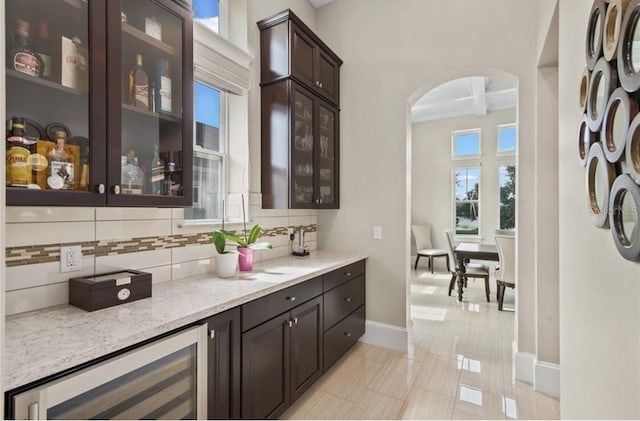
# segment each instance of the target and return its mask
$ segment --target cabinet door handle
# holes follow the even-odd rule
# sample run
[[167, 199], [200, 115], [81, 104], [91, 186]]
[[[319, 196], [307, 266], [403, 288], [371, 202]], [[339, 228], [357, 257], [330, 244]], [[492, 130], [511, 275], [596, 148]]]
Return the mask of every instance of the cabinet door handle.
[[296, 318], [298, 317], [294, 318], [294, 324], [297, 325], [298, 323], [298, 318]]
[[287, 323], [289, 328], [291, 328], [293, 326], [293, 322], [290, 320], [289, 319]]
[[32, 420], [36, 420], [40, 419], [39, 412], [39, 404], [40, 403], [36, 402], [31, 404], [28, 407], [28, 418], [26, 419]]
[[216, 330], [212, 329], [209, 334], [210, 338], [210, 339], [214, 339], [215, 337], [215, 331]]
[[323, 85], [321, 81], [320, 84], [320, 88], [323, 88]]
[[289, 296], [291, 297], [286, 297], [287, 300], [292, 302], [295, 301], [296, 297], [294, 296]]
[[345, 336], [350, 337], [351, 335], [351, 333], [349, 332], [345, 332], [344, 334]]
[[351, 275], [351, 273], [349, 272], [345, 272], [345, 276], [348, 277], [352, 276]]
[[344, 300], [348, 303], [352, 301], [350, 297], [345, 297]]
[[97, 194], [104, 194], [106, 190], [106, 189], [104, 184], [98, 184], [95, 189]]
[[112, 190], [113, 194], [118, 195], [120, 194], [121, 190], [120, 186], [118, 185], [114, 185], [112, 188]]

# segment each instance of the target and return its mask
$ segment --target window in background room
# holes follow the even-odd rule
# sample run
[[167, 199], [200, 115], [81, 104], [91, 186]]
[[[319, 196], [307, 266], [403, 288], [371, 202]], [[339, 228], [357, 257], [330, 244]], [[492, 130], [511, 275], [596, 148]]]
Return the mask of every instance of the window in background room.
[[480, 130], [478, 129], [471, 130], [455, 131], [452, 134], [452, 156], [458, 158], [464, 158], [479, 157], [481, 152], [480, 143]]
[[226, 94], [212, 87], [200, 82], [195, 82], [195, 117], [196, 123], [194, 144], [193, 181], [193, 207], [185, 209], [185, 219], [194, 220], [222, 220], [222, 202], [225, 192], [224, 186], [226, 158], [226, 126], [225, 122], [226, 112]]
[[499, 209], [499, 229], [504, 230], [515, 230], [515, 219], [516, 197], [516, 184], [515, 165], [504, 165], [499, 167], [499, 179], [500, 187], [499, 194], [500, 198]]
[[515, 124], [507, 124], [498, 126], [498, 140], [497, 144], [499, 153], [515, 153], [516, 149], [517, 139], [517, 130]]
[[219, 0], [193, 0], [193, 5], [194, 19], [202, 23], [215, 32], [220, 34], [220, 4]]
[[472, 167], [470, 168], [458, 168], [454, 169], [455, 197], [455, 235], [468, 235], [479, 236], [479, 217], [480, 167]]

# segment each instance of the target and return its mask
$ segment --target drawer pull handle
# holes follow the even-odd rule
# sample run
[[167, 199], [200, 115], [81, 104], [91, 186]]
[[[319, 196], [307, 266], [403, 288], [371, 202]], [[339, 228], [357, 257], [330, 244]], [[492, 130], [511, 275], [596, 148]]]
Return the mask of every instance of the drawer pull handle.
[[345, 275], [345, 276], [350, 277], [351, 275], [351, 273], [350, 272], [346, 272]]
[[347, 303], [351, 302], [351, 298], [347, 297], [344, 298], [346, 299], [344, 299]]
[[345, 332], [344, 334], [345, 336], [350, 337], [351, 335], [351, 333], [349, 332]]
[[290, 296], [292, 297], [286, 297], [287, 300], [292, 302], [295, 301], [296, 297], [294, 296]]
[[298, 323], [298, 318], [296, 318], [298, 317], [294, 318], [294, 324], [297, 325]]
[[210, 339], [214, 339], [215, 337], [215, 330], [212, 329], [210, 332], [209, 337], [210, 335]]
[[290, 329], [293, 325], [293, 322], [290, 320], [289, 319], [286, 323]]

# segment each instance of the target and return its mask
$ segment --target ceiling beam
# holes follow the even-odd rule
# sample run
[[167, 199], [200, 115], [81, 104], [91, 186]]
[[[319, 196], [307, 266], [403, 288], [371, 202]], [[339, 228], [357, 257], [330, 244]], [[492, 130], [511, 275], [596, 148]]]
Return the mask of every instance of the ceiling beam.
[[470, 89], [473, 99], [474, 111], [474, 115], [479, 116], [487, 115], [488, 109], [487, 111], [486, 88], [486, 77], [469, 77], [469, 85]]

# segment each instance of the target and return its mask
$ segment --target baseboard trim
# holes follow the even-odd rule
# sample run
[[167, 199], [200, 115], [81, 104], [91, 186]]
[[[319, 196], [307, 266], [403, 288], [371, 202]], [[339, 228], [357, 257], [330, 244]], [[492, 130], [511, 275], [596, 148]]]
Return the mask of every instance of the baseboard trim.
[[365, 333], [359, 340], [363, 342], [404, 352], [408, 352], [408, 330], [397, 326], [371, 321], [367, 320], [365, 326]]
[[534, 385], [535, 373], [536, 355], [531, 353], [520, 352], [516, 352], [514, 357], [515, 371], [515, 379], [529, 384]]
[[539, 361], [536, 361], [535, 366], [535, 382], [534, 389], [545, 394], [556, 397], [560, 397], [560, 365], [556, 364]]

